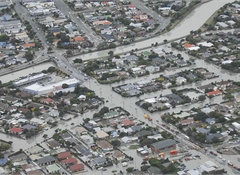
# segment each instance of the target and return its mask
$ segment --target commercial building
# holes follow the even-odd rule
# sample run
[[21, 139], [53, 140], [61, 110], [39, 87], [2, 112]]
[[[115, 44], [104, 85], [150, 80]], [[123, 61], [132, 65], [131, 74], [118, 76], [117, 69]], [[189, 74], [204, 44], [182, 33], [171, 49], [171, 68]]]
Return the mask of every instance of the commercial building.
[[152, 151], [157, 152], [155, 153], [159, 153], [167, 150], [176, 149], [176, 144], [175, 140], [171, 139], [165, 139], [167, 140], [160, 141], [152, 144], [151, 147]]
[[28, 76], [24, 78], [17, 80], [13, 82], [13, 85], [18, 87], [21, 86], [31, 83], [36, 82], [40, 80], [42, 80], [48, 78], [48, 75], [43, 73], [41, 73], [36, 75], [30, 76]]
[[36, 83], [32, 85], [28, 86], [23, 89], [26, 92], [28, 92], [35, 95], [39, 95], [48, 94], [53, 92], [58, 91], [61, 89], [63, 84], [67, 84], [69, 88], [74, 87], [76, 87], [79, 83], [79, 81], [77, 79], [73, 78], [65, 80], [55, 83], [46, 85], [43, 85]]

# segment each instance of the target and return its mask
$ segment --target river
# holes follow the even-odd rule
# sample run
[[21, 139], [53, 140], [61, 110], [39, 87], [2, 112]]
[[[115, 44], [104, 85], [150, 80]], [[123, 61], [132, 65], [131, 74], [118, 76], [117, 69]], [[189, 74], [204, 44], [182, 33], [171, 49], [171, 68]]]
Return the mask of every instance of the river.
[[157, 42], [159, 43], [163, 42], [165, 39], [170, 40], [182, 37], [187, 35], [190, 34], [190, 31], [194, 31], [199, 29], [208, 19], [212, 14], [224, 5], [231, 2], [234, 2], [234, 0], [213, 0], [209, 2], [202, 5], [194, 10], [181, 22], [172, 30], [163, 35], [159, 36], [132, 44], [125, 46], [121, 46], [114, 49], [112, 49], [101, 51], [94, 52], [86, 54], [80, 56], [72, 57], [71, 60], [73, 60], [76, 58], [82, 58], [80, 59], [85, 60], [93, 59], [95, 58], [108, 56], [108, 51], [113, 50], [115, 54], [119, 54], [130, 51], [137, 48], [138, 50], [144, 48], [148, 47], [146, 46], [152, 46], [150, 45]]
[[0, 76], [0, 82], [1, 80], [3, 84], [4, 83], [17, 79], [21, 77], [26, 76], [32, 73], [36, 72], [40, 72], [40, 71], [48, 69], [51, 66], [55, 66], [52, 62], [49, 62], [45, 63], [38, 65], [27, 68], [19, 71], [13, 72], [13, 73], [2, 76]]

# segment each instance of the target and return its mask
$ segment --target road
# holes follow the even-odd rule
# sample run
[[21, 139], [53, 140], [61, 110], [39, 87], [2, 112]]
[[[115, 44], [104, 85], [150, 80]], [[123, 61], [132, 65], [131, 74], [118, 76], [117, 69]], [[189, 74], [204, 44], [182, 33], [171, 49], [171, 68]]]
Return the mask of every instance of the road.
[[59, 10], [63, 13], [68, 17], [78, 26], [79, 30], [83, 30], [87, 36], [89, 40], [95, 44], [96, 46], [101, 43], [102, 43], [102, 39], [98, 36], [95, 33], [91, 28], [91, 27], [84, 23], [71, 9], [63, 0], [54, 0], [55, 6], [59, 8]]
[[[209, 2], [204, 4], [203, 4], [196, 9], [194, 10], [181, 22], [172, 30], [163, 35], [153, 38], [138, 42], [125, 46], [120, 46], [114, 49], [109, 49], [107, 50], [94, 52], [86, 54], [79, 56], [83, 61], [101, 57], [105, 57], [108, 56], [108, 51], [112, 51], [116, 54], [126, 53], [136, 49], [137, 48], [138, 50], [151, 46], [151, 44], [156, 43], [156, 42], [161, 43], [165, 40], [172, 40], [174, 39], [183, 37], [190, 34], [190, 31], [195, 31], [199, 29], [207, 20], [213, 13], [225, 4], [232, 2], [234, 2], [234, 0], [213, 0]], [[72, 57], [71, 60], [73, 60], [77, 57]]]

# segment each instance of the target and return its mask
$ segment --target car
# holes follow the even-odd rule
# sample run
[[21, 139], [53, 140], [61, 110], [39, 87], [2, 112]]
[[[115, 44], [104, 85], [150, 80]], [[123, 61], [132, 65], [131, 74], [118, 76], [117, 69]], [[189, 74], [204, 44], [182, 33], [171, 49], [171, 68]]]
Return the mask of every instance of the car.
[[156, 120], [157, 123], [159, 123], [159, 120]]
[[182, 159], [179, 159], [179, 162], [183, 162]]
[[127, 162], [123, 162], [122, 165], [124, 167], [125, 167], [129, 164]]
[[103, 169], [101, 170], [103, 171], [107, 171], [107, 169], [105, 168]]

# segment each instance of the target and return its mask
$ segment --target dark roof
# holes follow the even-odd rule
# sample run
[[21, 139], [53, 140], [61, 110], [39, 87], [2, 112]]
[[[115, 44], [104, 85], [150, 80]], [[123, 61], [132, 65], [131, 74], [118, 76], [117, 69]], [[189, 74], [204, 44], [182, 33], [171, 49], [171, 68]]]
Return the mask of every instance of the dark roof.
[[79, 144], [74, 147], [77, 151], [83, 155], [87, 156], [92, 154], [91, 153], [89, 150], [90, 149], [88, 149], [82, 145], [80, 144]]
[[135, 125], [130, 128], [134, 131], [139, 131], [143, 128], [142, 127], [141, 125]]
[[175, 140], [171, 139], [165, 139], [167, 140], [160, 141], [152, 144], [152, 148], [153, 147], [156, 149], [164, 149], [164, 148], [172, 146], [176, 144]]
[[206, 139], [209, 141], [212, 141], [213, 138], [218, 138], [218, 139], [222, 137], [222, 134], [218, 133], [213, 133], [215, 134], [211, 134], [207, 135]]
[[31, 129], [35, 129], [37, 127], [29, 124], [27, 124], [23, 126], [20, 128], [30, 130]]
[[138, 137], [142, 137], [151, 135], [153, 133], [151, 131], [143, 130], [141, 131], [140, 131], [136, 133]]
[[48, 145], [53, 148], [56, 147], [60, 146], [60, 143], [54, 140], [51, 140], [47, 142]]
[[161, 170], [157, 167], [152, 166], [148, 168], [147, 171], [151, 174], [152, 174], [156, 175], [161, 174]]
[[199, 127], [196, 128], [197, 132], [204, 134], [206, 134], [210, 132], [210, 130], [208, 129], [203, 128]]
[[38, 159], [37, 163], [40, 164], [45, 164], [50, 162], [54, 162], [55, 160], [55, 158], [54, 157], [49, 155], [50, 156], [48, 156]]

